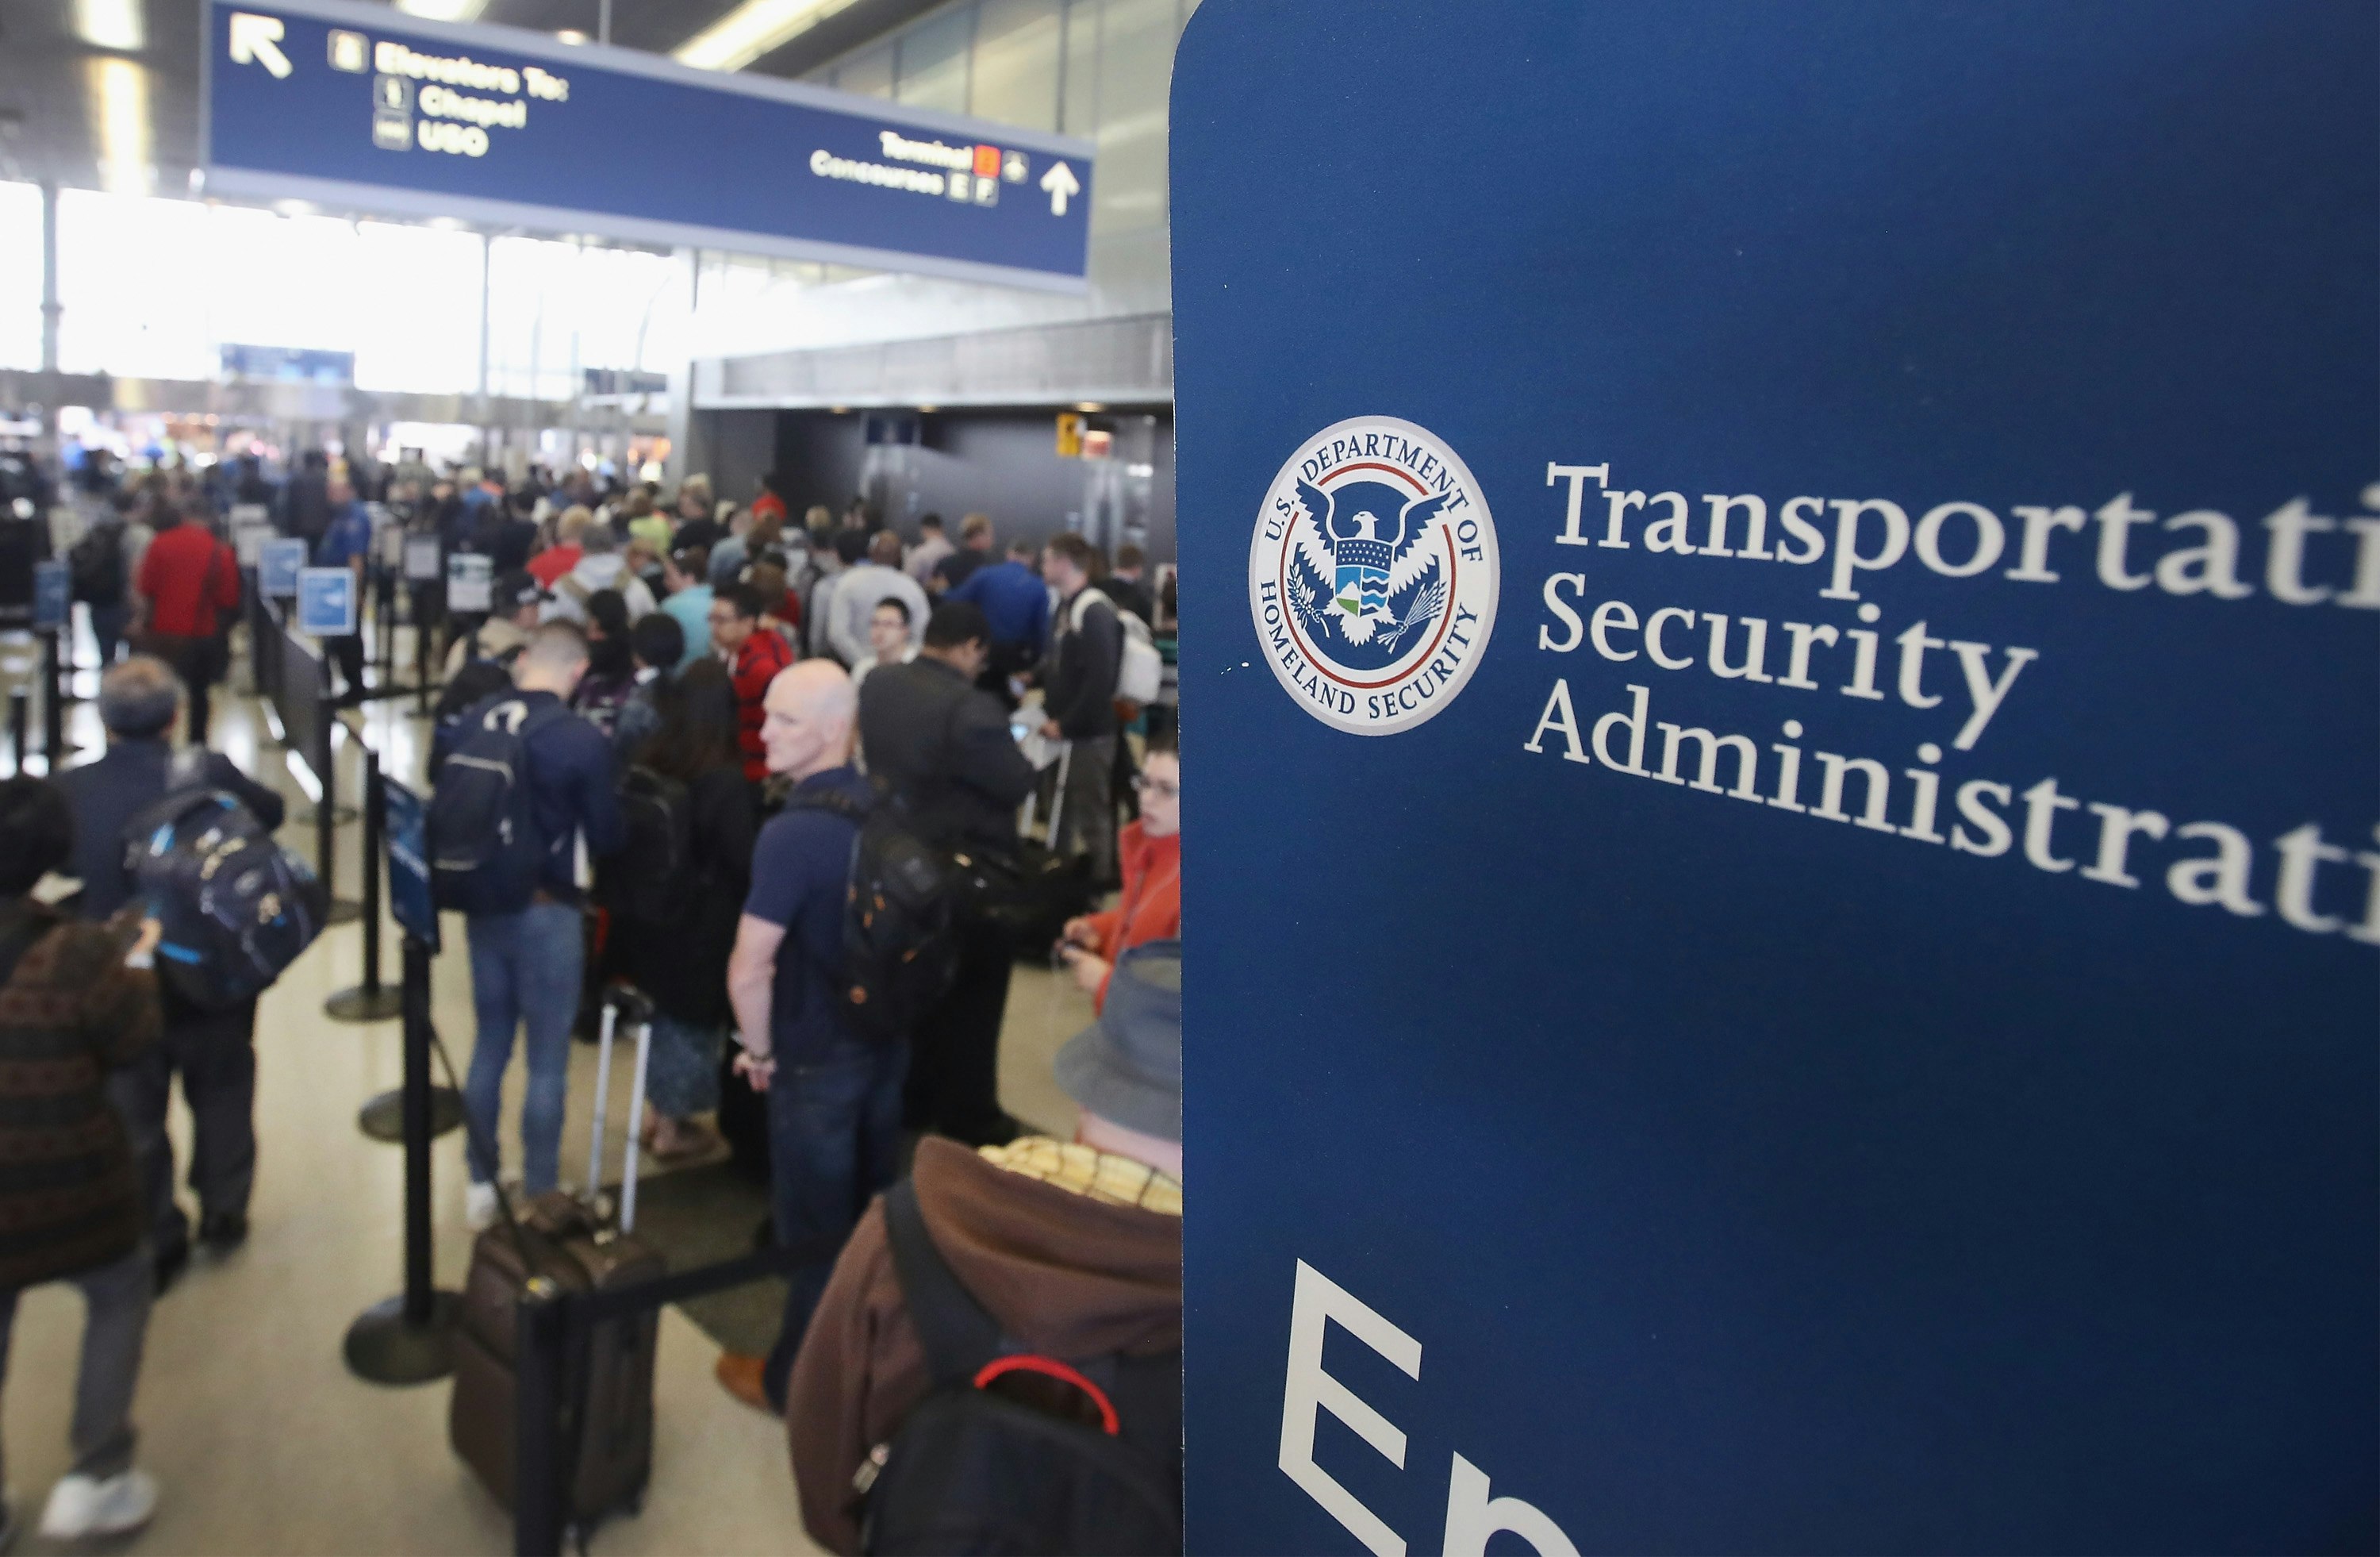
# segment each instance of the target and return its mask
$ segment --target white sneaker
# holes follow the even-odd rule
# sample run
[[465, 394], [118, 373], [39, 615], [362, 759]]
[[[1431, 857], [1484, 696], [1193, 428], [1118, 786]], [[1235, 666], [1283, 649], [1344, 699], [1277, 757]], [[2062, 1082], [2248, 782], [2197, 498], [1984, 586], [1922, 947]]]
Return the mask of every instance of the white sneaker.
[[468, 1228], [475, 1233], [485, 1230], [495, 1222], [499, 1214], [499, 1204], [496, 1187], [492, 1183], [474, 1180], [468, 1182], [466, 1198], [466, 1218]]
[[59, 1479], [48, 1500], [39, 1530], [45, 1539], [69, 1540], [123, 1535], [142, 1527], [154, 1515], [159, 1488], [153, 1477], [135, 1467], [103, 1480], [75, 1473]]

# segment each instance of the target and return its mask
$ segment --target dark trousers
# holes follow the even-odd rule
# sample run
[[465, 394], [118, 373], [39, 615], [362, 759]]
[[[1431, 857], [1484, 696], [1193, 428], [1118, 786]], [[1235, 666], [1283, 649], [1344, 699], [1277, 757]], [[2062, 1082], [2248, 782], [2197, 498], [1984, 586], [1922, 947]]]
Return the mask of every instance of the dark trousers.
[[964, 918], [957, 922], [958, 966], [952, 990], [920, 1020], [913, 1036], [915, 1049], [905, 1101], [905, 1116], [912, 1129], [941, 1134], [973, 1146], [1005, 1143], [1013, 1131], [998, 1098], [998, 1048], [1013, 969], [1014, 948], [1006, 933], [988, 922]]
[[152, 1249], [165, 1257], [188, 1247], [190, 1224], [175, 1197], [173, 1147], [165, 1125], [175, 1075], [180, 1075], [185, 1103], [192, 1116], [193, 1145], [188, 1180], [204, 1217], [246, 1214], [255, 1172], [253, 1003], [230, 1012], [200, 1012], [169, 998], [162, 1042], [142, 1059], [114, 1073], [110, 1085], [129, 1135], [135, 1167], [149, 1214]]
[[177, 674], [188, 694], [188, 741], [191, 746], [205, 746], [210, 720], [210, 689], [217, 675], [219, 641], [215, 638], [154, 634], [152, 648]]
[[1058, 800], [1057, 829], [1050, 840], [1052, 852], [1069, 858], [1079, 856], [1087, 859], [1095, 884], [1104, 890], [1117, 884], [1117, 830], [1112, 784], [1115, 749], [1122, 736], [1111, 735], [1070, 739], [1064, 768], [1064, 782]]
[[770, 1117], [772, 1217], [778, 1247], [809, 1251], [790, 1274], [780, 1334], [767, 1359], [762, 1381], [769, 1400], [782, 1412], [791, 1368], [843, 1244], [872, 1198], [891, 1185], [897, 1174], [902, 1091], [909, 1058], [907, 1043], [845, 1040], [830, 1054], [810, 1064], [779, 1064], [766, 1095]]
[[113, 603], [88, 603], [87, 608], [103, 671], [114, 663], [123, 641], [131, 609], [128, 602], [120, 601]]
[[350, 699], [360, 698], [364, 689], [364, 649], [361, 635], [331, 637], [323, 641], [330, 657], [337, 666], [343, 682], [342, 695]]
[[[130, 1416], [152, 1299], [153, 1271], [148, 1250], [139, 1247], [114, 1261], [65, 1278], [79, 1289], [88, 1308], [70, 1429], [74, 1473], [103, 1480], [122, 1473], [131, 1466], [135, 1442]], [[0, 1377], [5, 1375], [18, 1292], [0, 1288]]]

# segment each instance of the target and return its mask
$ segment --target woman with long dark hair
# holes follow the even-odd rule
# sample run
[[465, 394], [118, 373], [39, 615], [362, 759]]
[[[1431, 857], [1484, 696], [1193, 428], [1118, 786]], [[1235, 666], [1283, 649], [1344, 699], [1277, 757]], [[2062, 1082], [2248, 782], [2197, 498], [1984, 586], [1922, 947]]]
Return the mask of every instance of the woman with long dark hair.
[[647, 1142], [656, 1158], [666, 1162], [698, 1154], [713, 1143], [694, 1116], [717, 1109], [720, 1063], [732, 1017], [726, 992], [726, 967], [747, 892], [758, 821], [752, 796], [742, 776], [738, 707], [726, 668], [712, 661], [698, 661], [675, 677], [654, 685], [661, 727], [633, 756], [634, 763], [683, 790], [691, 829], [686, 890], [674, 894], [688, 910], [669, 921], [634, 923], [622, 939], [628, 976], [656, 1004], [648, 1086]]

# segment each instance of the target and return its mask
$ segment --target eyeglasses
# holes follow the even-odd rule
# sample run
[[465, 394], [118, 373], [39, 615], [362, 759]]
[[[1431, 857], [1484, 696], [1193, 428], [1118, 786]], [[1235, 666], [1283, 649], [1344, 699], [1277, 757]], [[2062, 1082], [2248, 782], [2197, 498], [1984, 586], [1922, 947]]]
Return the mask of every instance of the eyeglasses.
[[1145, 797], [1161, 799], [1177, 799], [1181, 794], [1178, 781], [1155, 781], [1143, 774], [1135, 774], [1131, 781], [1132, 789]]

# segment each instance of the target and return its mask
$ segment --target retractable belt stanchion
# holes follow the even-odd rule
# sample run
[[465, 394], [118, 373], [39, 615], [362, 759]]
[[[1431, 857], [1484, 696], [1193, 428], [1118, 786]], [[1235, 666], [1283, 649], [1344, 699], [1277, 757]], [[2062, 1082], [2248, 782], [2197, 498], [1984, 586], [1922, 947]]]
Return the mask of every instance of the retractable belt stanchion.
[[362, 937], [362, 983], [332, 994], [325, 1002], [324, 1012], [334, 1019], [354, 1022], [382, 1021], [398, 1014], [402, 1005], [400, 991], [383, 984], [381, 976], [381, 939], [382, 902], [382, 853], [385, 824], [385, 796], [377, 752], [366, 744], [363, 750], [364, 780], [362, 812], [362, 894], [359, 920]]
[[30, 701], [25, 689], [18, 688], [10, 693], [8, 718], [13, 770], [15, 774], [20, 776], [26, 772], [25, 762], [30, 736]]
[[43, 750], [47, 772], [55, 774], [62, 771], [69, 750], [65, 736], [62, 663], [64, 632], [54, 627], [43, 632], [45, 641], [43, 658]]
[[334, 867], [338, 817], [335, 797], [333, 729], [337, 723], [325, 685], [317, 688], [318, 706], [313, 757], [320, 759], [315, 765], [320, 792], [314, 809], [319, 875], [330, 905], [325, 921], [333, 925], [352, 922], [362, 917], [362, 906], [355, 901], [337, 898], [334, 884]]
[[431, 626], [424, 604], [424, 591], [417, 587], [411, 593], [414, 622], [415, 645], [416, 717], [428, 719], [432, 712], [431, 693], [432, 689]]
[[457, 1295], [434, 1288], [431, 1259], [430, 1150], [433, 1101], [430, 1077], [430, 948], [410, 933], [405, 938], [402, 972], [403, 1033], [402, 1135], [405, 1150], [405, 1266], [403, 1293], [373, 1306], [351, 1323], [343, 1347], [349, 1370], [368, 1381], [386, 1384], [424, 1383], [452, 1372], [451, 1336], [459, 1303]]

